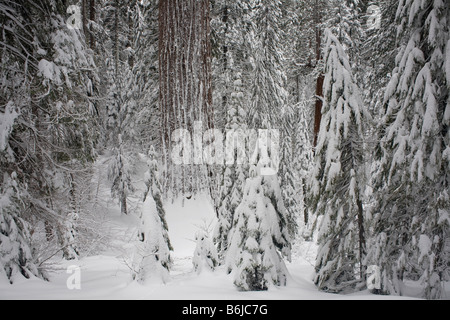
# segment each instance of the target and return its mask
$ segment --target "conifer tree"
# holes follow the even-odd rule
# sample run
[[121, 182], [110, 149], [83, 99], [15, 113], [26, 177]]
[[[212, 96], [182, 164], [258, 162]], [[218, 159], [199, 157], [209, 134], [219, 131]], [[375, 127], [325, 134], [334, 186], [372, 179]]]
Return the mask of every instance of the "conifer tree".
[[38, 269], [32, 253], [30, 230], [29, 224], [24, 219], [20, 217], [24, 202], [28, 194], [22, 192], [17, 180], [17, 174], [13, 172], [7, 181], [0, 186], [0, 277], [5, 277], [12, 285], [17, 279], [18, 273], [26, 278], [30, 278], [31, 276], [44, 277], [41, 271]]
[[194, 270], [199, 274], [205, 270], [214, 271], [219, 264], [219, 260], [216, 248], [207, 233], [203, 231], [199, 231], [196, 235], [196, 247], [193, 258], [193, 262]]
[[164, 282], [168, 281], [169, 271], [172, 264], [170, 253], [173, 249], [171, 245], [168, 233], [168, 226], [166, 221], [165, 212], [163, 205], [158, 170], [157, 155], [153, 146], [149, 151], [147, 163], [149, 169], [145, 174], [146, 188], [142, 198], [142, 202], [138, 208], [140, 225], [138, 231], [138, 238], [139, 242], [135, 254], [135, 271], [134, 278], [141, 283], [146, 283], [149, 281], [160, 281]]
[[365, 256], [365, 250], [364, 215], [361, 195], [363, 191], [363, 177], [360, 170], [363, 151], [361, 140], [363, 136], [363, 116], [362, 103], [358, 88], [355, 83], [347, 56], [338, 39], [327, 28], [326, 33], [326, 47], [324, 53], [325, 65], [324, 104], [321, 129], [316, 151], [311, 192], [312, 212], [323, 217], [319, 232], [319, 249], [316, 264], [317, 273], [315, 282], [319, 289], [332, 292], [340, 292], [353, 289], [364, 280], [363, 260]]
[[[83, 34], [75, 28], [70, 28], [65, 18], [67, 11], [67, 3], [50, 0], [39, 0], [31, 7], [27, 1], [10, 2], [0, 7], [0, 14], [2, 23], [1, 48], [2, 55], [1, 72], [2, 76], [0, 117], [2, 125], [2, 133], [0, 159], [3, 176], [10, 180], [14, 172], [18, 192], [23, 195], [23, 210], [17, 211], [16, 222], [23, 218], [24, 224], [18, 224], [21, 233], [27, 234], [26, 225], [45, 224], [49, 241], [56, 233], [58, 245], [64, 248], [76, 245], [66, 235], [76, 235], [75, 224], [66, 222], [72, 220], [67, 209], [71, 207], [70, 197], [63, 197], [68, 189], [61, 185], [61, 180], [71, 175], [76, 167], [86, 171], [96, 156], [95, 148], [98, 131], [96, 119], [98, 109], [96, 103], [97, 97], [96, 86], [98, 79], [92, 54], [87, 48]], [[72, 259], [73, 255], [64, 253], [65, 258]], [[6, 186], [9, 182], [2, 179], [1, 184]]]
[[283, 32], [281, 28], [282, 16], [281, 6], [282, 2], [278, 0], [273, 1], [263, 0], [253, 0], [246, 2], [249, 11], [248, 16], [250, 23], [249, 31], [250, 61], [252, 68], [250, 72], [252, 81], [250, 89], [251, 93], [251, 103], [248, 113], [248, 124], [251, 129], [280, 129], [281, 119], [281, 110], [287, 107], [287, 102], [288, 94], [285, 88], [286, 77], [283, 66], [284, 58], [280, 47], [283, 36]]
[[226, 128], [228, 131], [226, 139], [228, 144], [226, 149], [231, 153], [226, 155], [226, 166], [223, 173], [223, 180], [220, 192], [220, 201], [218, 211], [218, 223], [215, 230], [214, 236], [214, 240], [218, 247], [219, 257], [223, 261], [227, 250], [229, 233], [233, 222], [235, 211], [242, 199], [242, 195], [246, 177], [245, 171], [247, 166], [248, 158], [246, 152], [246, 132], [243, 85], [241, 73], [237, 73], [235, 77], [233, 94], [232, 92], [227, 114], [227, 124]]
[[303, 101], [296, 105], [297, 109], [294, 119], [295, 128], [294, 129], [293, 154], [292, 167], [295, 174], [294, 179], [294, 183], [296, 195], [296, 208], [297, 210], [296, 219], [298, 227], [298, 234], [307, 240], [311, 240], [312, 232], [313, 219], [308, 211], [307, 202], [307, 197], [309, 193], [310, 172], [312, 171], [313, 161], [314, 156], [313, 152], [310, 127], [308, 124], [308, 108], [310, 107], [307, 102], [303, 94], [302, 99]]
[[379, 266], [381, 270], [382, 291], [392, 294], [403, 294], [403, 280], [419, 277], [425, 288], [423, 296], [430, 299], [440, 298], [443, 294], [441, 282], [448, 277], [449, 200], [449, 159], [448, 155], [449, 145], [449, 71], [448, 64], [450, 7], [441, 1], [414, 1], [400, 1], [396, 10], [397, 41], [399, 48], [391, 78], [384, 95], [384, 112], [379, 130], [383, 136], [376, 150], [373, 174], [376, 204], [373, 210], [375, 225], [375, 235], [369, 248], [368, 257], [369, 263]]
[[290, 256], [290, 250], [288, 245], [289, 234], [280, 227], [280, 217], [286, 218], [286, 210], [283, 203], [277, 177], [258, 176], [258, 172], [261, 168], [252, 167], [249, 178], [246, 182], [242, 201], [236, 210], [234, 222], [230, 237], [226, 261], [228, 271], [234, 275], [234, 283], [241, 291], [266, 291], [271, 285], [282, 286], [286, 285], [288, 273], [281, 256]]

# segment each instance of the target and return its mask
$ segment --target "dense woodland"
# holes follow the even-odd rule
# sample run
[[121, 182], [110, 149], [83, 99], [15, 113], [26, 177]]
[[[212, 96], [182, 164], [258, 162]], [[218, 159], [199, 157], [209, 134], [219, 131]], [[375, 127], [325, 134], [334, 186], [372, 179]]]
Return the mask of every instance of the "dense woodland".
[[[335, 293], [350, 293], [365, 289], [369, 266], [380, 266], [382, 287], [373, 293], [402, 295], [405, 281], [419, 281], [426, 299], [443, 298], [443, 283], [450, 280], [450, 93], [450, 2], [443, 0], [158, 0], [0, 0], [0, 276], [8, 279], [12, 286], [18, 277], [47, 279], [47, 261], [58, 254], [71, 261], [92, 253], [92, 242], [102, 246], [101, 220], [96, 214], [99, 201], [92, 169], [98, 158], [104, 158], [112, 195], [117, 201], [123, 215], [139, 215], [139, 246], [133, 277], [139, 282], [151, 277], [169, 277], [172, 249], [163, 205], [180, 197], [190, 198], [202, 193], [210, 194], [219, 221], [212, 235], [198, 234], [194, 265], [199, 268], [205, 258], [211, 270], [222, 264], [232, 274], [238, 290], [255, 291], [286, 285], [287, 271], [284, 262], [290, 259], [295, 239], [318, 240], [315, 283], [319, 290]], [[171, 156], [174, 145], [187, 137], [174, 135], [175, 129], [204, 132], [214, 128], [222, 130], [277, 129], [280, 133], [280, 162], [278, 175], [260, 176], [261, 164], [208, 165], [200, 161], [185, 166], [174, 163]], [[137, 188], [132, 176], [136, 166], [147, 166], [143, 188]], [[264, 157], [256, 146], [256, 154], [243, 154], [244, 159]], [[204, 134], [203, 144], [214, 144], [214, 137]], [[139, 206], [130, 206], [130, 199], [139, 199]], [[255, 147], [250, 138], [242, 143]]]

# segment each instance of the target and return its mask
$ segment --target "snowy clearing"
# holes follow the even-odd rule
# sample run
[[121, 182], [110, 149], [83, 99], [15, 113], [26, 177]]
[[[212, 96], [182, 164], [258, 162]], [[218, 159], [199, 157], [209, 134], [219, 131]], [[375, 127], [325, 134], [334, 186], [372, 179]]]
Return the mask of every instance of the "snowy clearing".
[[[111, 210], [108, 223], [108, 227], [115, 236], [114, 248], [109, 249], [101, 255], [83, 258], [78, 261], [55, 261], [57, 270], [50, 275], [50, 283], [36, 278], [30, 280], [20, 279], [12, 286], [4, 282], [0, 283], [0, 299], [11, 300], [21, 299], [58, 300], [220, 300], [301, 300], [392, 299], [406, 299], [401, 297], [373, 295], [366, 291], [346, 296], [319, 292], [312, 281], [316, 248], [312, 242], [305, 242], [296, 247], [292, 263], [287, 264], [291, 277], [286, 287], [272, 288], [265, 292], [238, 292], [233, 284], [233, 280], [222, 267], [213, 273], [206, 271], [199, 275], [193, 272], [192, 255], [195, 249], [194, 235], [200, 226], [215, 220], [211, 205], [206, 197], [199, 197], [198, 199], [185, 202], [184, 209], [180, 201], [167, 206], [167, 219], [169, 224], [171, 241], [174, 247], [174, 264], [171, 271], [171, 280], [165, 284], [152, 284], [144, 286], [132, 281], [131, 272], [126, 262], [129, 257], [130, 241], [137, 225], [135, 217], [121, 217], [119, 210]], [[71, 275], [66, 272], [68, 267], [75, 265], [81, 268], [81, 290], [68, 290], [67, 281]]]

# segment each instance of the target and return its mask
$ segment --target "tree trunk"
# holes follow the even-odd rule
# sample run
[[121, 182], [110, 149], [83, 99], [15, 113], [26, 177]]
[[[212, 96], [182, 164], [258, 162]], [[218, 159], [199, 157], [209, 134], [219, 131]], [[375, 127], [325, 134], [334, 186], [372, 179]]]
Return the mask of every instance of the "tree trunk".
[[88, 34], [89, 36], [88, 25], [88, 8], [87, 1], [89, 0], [82, 0], [82, 20], [83, 30], [85, 37], [87, 43], [87, 39], [89, 39]]
[[[365, 275], [365, 269], [363, 265], [363, 260], [366, 253], [365, 250], [365, 236], [364, 223], [363, 210], [363, 206], [362, 201], [358, 199], [357, 201], [358, 213], [358, 218], [359, 240], [359, 251], [360, 271], [360, 275], [361, 279], [364, 279]], [[359, 193], [357, 196], [359, 197]]]
[[[96, 20], [96, 15], [95, 0], [90, 0], [90, 20], [93, 22], [97, 21]], [[93, 31], [91, 27], [90, 34], [90, 47], [93, 51], [95, 48], [95, 36]]]
[[322, 112], [323, 102], [321, 98], [323, 98], [323, 93], [324, 75], [320, 74], [317, 80], [316, 91], [315, 117], [314, 130], [314, 141], [313, 148], [317, 147], [318, 139], [318, 138], [320, 131], [322, 116]]
[[121, 214], [124, 215], [128, 215], [127, 201], [127, 197], [125, 193], [126, 192], [122, 192], [121, 197]]
[[119, 4], [119, 0], [115, 0], [115, 8], [114, 19], [115, 17], [114, 26], [114, 46], [115, 66], [115, 74], [116, 82], [118, 78], [119, 66], [119, 9], [120, 11]]
[[[228, 19], [229, 15], [227, 6], [223, 7], [223, 12], [222, 21], [225, 26], [225, 42], [223, 48], [223, 73], [226, 74], [228, 70], [228, 56], [227, 58], [228, 50], [228, 33], [229, 28]], [[222, 104], [223, 110], [227, 110], [228, 100], [228, 93], [225, 89], [225, 93], [222, 98]], [[228, 86], [228, 83], [224, 85]], [[227, 79], [230, 80], [232, 79]]]
[[180, 192], [184, 195], [198, 192], [207, 179], [201, 166], [194, 166], [190, 164], [176, 167], [171, 164], [170, 156], [172, 148], [171, 136], [176, 129], [187, 129], [192, 135], [195, 122], [202, 121], [204, 130], [213, 128], [212, 92], [211, 79], [211, 54], [209, 4], [209, 0], [159, 0], [159, 47], [160, 91], [159, 102], [162, 119], [162, 152], [166, 166], [164, 190], [171, 189], [177, 193]]
[[[128, 42], [130, 47], [134, 47], [133, 45], [134, 39], [133, 22], [133, 12], [135, 4], [135, 2], [131, 0], [130, 7], [128, 10], [128, 17], [127, 15], [128, 21]], [[134, 54], [130, 54], [129, 58], [129, 62], [130, 70], [132, 70], [134, 66]]]
[[[322, 103], [323, 94], [324, 74], [320, 73], [317, 80], [316, 87], [316, 97], [315, 112], [314, 135], [314, 140], [313, 147], [316, 148], [317, 146], [321, 123], [322, 117], [322, 113], [323, 101]], [[315, 51], [316, 55], [316, 65], [317, 67], [322, 59], [321, 46], [321, 39], [322, 35], [321, 26], [322, 18], [321, 7], [318, 0], [315, 1], [314, 14], [315, 25], [316, 43]]]

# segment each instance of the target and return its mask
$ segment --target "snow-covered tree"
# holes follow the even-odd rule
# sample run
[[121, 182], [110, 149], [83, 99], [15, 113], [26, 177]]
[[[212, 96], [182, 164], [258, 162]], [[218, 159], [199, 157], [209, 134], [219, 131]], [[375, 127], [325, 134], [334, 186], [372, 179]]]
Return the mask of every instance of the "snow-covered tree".
[[25, 202], [28, 194], [22, 192], [17, 180], [17, 173], [13, 172], [9, 177], [5, 172], [0, 189], [0, 277], [5, 277], [12, 285], [20, 274], [26, 278], [33, 276], [43, 277], [43, 273], [39, 270], [32, 253], [30, 229], [29, 224], [21, 217]]
[[[88, 49], [83, 35], [80, 31], [69, 28], [66, 22], [67, 7], [65, 3], [49, 0], [39, 0], [31, 7], [27, 1], [10, 2], [0, 6], [0, 19], [2, 23], [0, 72], [2, 76], [0, 100], [0, 115], [16, 116], [14, 125], [1, 130], [2, 142], [0, 153], [0, 159], [2, 175], [11, 177], [14, 172], [20, 193], [27, 196], [22, 198], [23, 211], [19, 217], [31, 225], [45, 224], [48, 235], [47, 239], [53, 239], [56, 233], [55, 246], [67, 248], [71, 245], [68, 234], [76, 235], [74, 223], [65, 223], [69, 220], [67, 208], [71, 206], [69, 197], [64, 197], [68, 189], [58, 183], [59, 177], [69, 177], [75, 166], [82, 166], [85, 170], [96, 157], [95, 148], [98, 132], [98, 126], [96, 120], [98, 95], [96, 88], [98, 78], [92, 53]], [[67, 259], [74, 256], [63, 254]]]
[[234, 175], [233, 169], [227, 166], [224, 170], [222, 183], [220, 187], [219, 195], [220, 197], [219, 202], [219, 206], [217, 210], [218, 222], [214, 231], [214, 241], [217, 246], [217, 250], [222, 261], [228, 245], [228, 237], [231, 227], [233, 219], [234, 211], [231, 207], [231, 192], [233, 187], [233, 183]]
[[213, 242], [207, 233], [203, 231], [197, 231], [195, 240], [196, 242], [196, 247], [193, 258], [193, 262], [194, 270], [199, 274], [203, 272], [204, 270], [213, 271], [218, 267], [219, 263], [219, 259], [216, 248], [213, 243]]
[[226, 263], [228, 271], [234, 275], [234, 284], [242, 291], [260, 291], [267, 290], [271, 285], [280, 286], [286, 285], [288, 273], [283, 261], [282, 256], [289, 256], [289, 234], [280, 227], [280, 217], [286, 218], [286, 210], [282, 201], [277, 176], [259, 176], [257, 167], [251, 167], [250, 178], [246, 180], [243, 199], [236, 211], [229, 242], [229, 248], [227, 252]]
[[298, 230], [298, 225], [296, 217], [300, 215], [301, 211], [300, 205], [301, 197], [301, 190], [297, 188], [300, 186], [298, 179], [299, 179], [299, 173], [295, 165], [294, 132], [295, 126], [294, 122], [295, 116], [294, 109], [286, 106], [284, 111], [283, 122], [280, 141], [281, 154], [280, 159], [280, 167], [278, 173], [279, 180], [285, 205], [288, 215], [288, 220], [289, 232], [292, 239], [296, 237]]
[[398, 2], [396, 14], [398, 52], [391, 78], [384, 95], [384, 113], [379, 130], [384, 134], [376, 150], [373, 168], [374, 185], [376, 203], [373, 212], [375, 223], [374, 231], [375, 235], [369, 247], [368, 263], [381, 267], [382, 291], [392, 294], [403, 294], [403, 281], [407, 279], [421, 280], [425, 288], [423, 296], [430, 299], [440, 298], [443, 294], [441, 282], [449, 278], [448, 260], [449, 222], [449, 149], [450, 137], [448, 129], [450, 120], [449, 87], [450, 80], [449, 55], [450, 42], [449, 31], [450, 7], [443, 1], [425, 1], [412, 0]]
[[126, 153], [124, 151], [124, 146], [121, 135], [119, 135], [118, 145], [115, 149], [112, 160], [112, 162], [109, 168], [108, 176], [112, 184], [111, 191], [113, 196], [119, 199], [119, 201], [122, 215], [128, 215], [128, 201], [127, 199], [131, 191], [133, 191], [133, 187], [131, 182], [130, 167], [130, 159], [126, 157]]
[[364, 40], [364, 31], [361, 17], [362, 15], [361, 0], [332, 0], [331, 11], [329, 14], [330, 18], [327, 22], [327, 25], [337, 37], [349, 57], [349, 61], [354, 72], [361, 66], [360, 59], [361, 56], [360, 51], [362, 43]]
[[134, 270], [134, 278], [141, 283], [145, 283], [149, 281], [168, 281], [169, 270], [172, 263], [170, 253], [173, 249], [171, 245], [168, 233], [168, 227], [165, 216], [165, 212], [162, 201], [162, 194], [160, 188], [158, 169], [157, 155], [153, 147], [148, 154], [148, 170], [145, 174], [146, 186], [142, 202], [138, 207], [140, 223], [138, 231], [138, 243], [134, 259], [135, 263]]
[[287, 105], [288, 92], [285, 88], [286, 76], [284, 68], [284, 57], [281, 48], [283, 35], [283, 31], [281, 27], [282, 18], [282, 2], [279, 0], [252, 0], [247, 2], [248, 18], [250, 22], [249, 31], [247, 36], [250, 48], [250, 63], [252, 68], [249, 75], [251, 80], [249, 89], [251, 102], [248, 113], [248, 124], [250, 128], [257, 129], [279, 129], [282, 122], [281, 112]]
[[243, 86], [242, 77], [241, 73], [236, 73], [234, 81], [234, 87], [229, 104], [227, 107], [227, 122], [226, 127], [228, 135], [226, 138], [228, 144], [227, 149], [229, 151], [234, 150], [231, 154], [226, 154], [226, 165], [223, 172], [222, 184], [220, 190], [220, 197], [218, 207], [218, 222], [214, 234], [214, 241], [217, 245], [220, 258], [222, 262], [225, 256], [228, 244], [229, 233], [232, 225], [235, 211], [241, 201], [246, 177], [245, 171], [248, 158], [245, 152], [246, 145], [245, 132], [246, 127], [245, 120], [245, 112]]
[[170, 254], [170, 249], [167, 242], [167, 233], [163, 226], [163, 222], [158, 215], [156, 202], [150, 195], [142, 204], [139, 208], [141, 212], [140, 217], [140, 224], [138, 232], [138, 242], [134, 258], [135, 263], [134, 268], [134, 279], [141, 283], [156, 282], [167, 282], [171, 263]]
[[70, 205], [67, 211], [66, 216], [61, 223], [62, 227], [58, 228], [57, 232], [60, 233], [58, 236], [62, 249], [64, 258], [67, 260], [73, 260], [77, 259], [80, 253], [77, 243], [78, 234], [77, 229], [77, 222], [80, 218], [79, 213], [77, 199], [76, 200], [75, 182], [72, 174], [69, 177], [69, 189]]
[[306, 204], [306, 198], [308, 194], [308, 189], [310, 178], [310, 173], [312, 170], [314, 156], [313, 151], [310, 126], [308, 124], [308, 108], [311, 107], [303, 94], [301, 103], [296, 105], [296, 113], [294, 117], [294, 133], [292, 167], [295, 173], [294, 179], [294, 183], [296, 194], [296, 207], [297, 212], [296, 217], [298, 228], [298, 234], [307, 240], [311, 239], [313, 222], [308, 211]]
[[327, 28], [326, 33], [326, 47], [324, 53], [325, 66], [324, 99], [321, 128], [315, 158], [310, 198], [311, 202], [311, 211], [318, 215], [323, 217], [319, 232], [319, 249], [316, 264], [317, 274], [315, 280], [316, 285], [322, 290], [333, 292], [339, 292], [354, 289], [356, 285], [364, 280], [363, 259], [365, 255], [364, 215], [362, 201], [362, 195], [364, 183], [361, 171], [361, 163], [363, 151], [361, 140], [363, 136], [363, 117], [362, 102], [358, 88], [354, 81], [351, 68], [346, 53], [337, 38]]
[[151, 146], [155, 146], [158, 151], [161, 147], [160, 130], [160, 123], [162, 116], [159, 111], [158, 99], [159, 95], [158, 51], [158, 14], [157, 16], [158, 4], [156, 1], [145, 0], [137, 2], [137, 6], [133, 17], [135, 33], [133, 40], [134, 64], [132, 70], [131, 95], [132, 99], [135, 103], [134, 111], [132, 115], [133, 131], [130, 137], [134, 145], [141, 149], [147, 149]]

